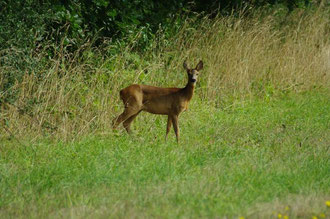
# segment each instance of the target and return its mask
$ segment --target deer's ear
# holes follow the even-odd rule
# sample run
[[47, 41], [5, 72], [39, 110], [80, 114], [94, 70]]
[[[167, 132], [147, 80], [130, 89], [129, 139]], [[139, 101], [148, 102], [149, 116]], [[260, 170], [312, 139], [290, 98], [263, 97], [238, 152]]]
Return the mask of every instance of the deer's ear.
[[184, 69], [187, 70], [189, 69], [187, 63], [186, 59], [183, 64]]
[[197, 65], [195, 69], [198, 71], [202, 70], [203, 68], [203, 63], [201, 60]]

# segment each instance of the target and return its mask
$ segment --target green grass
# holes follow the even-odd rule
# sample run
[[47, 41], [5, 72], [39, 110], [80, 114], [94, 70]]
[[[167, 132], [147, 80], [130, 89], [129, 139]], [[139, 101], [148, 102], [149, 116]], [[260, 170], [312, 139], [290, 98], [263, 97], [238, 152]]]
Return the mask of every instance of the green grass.
[[121, 130], [84, 138], [77, 142], [67, 143], [54, 142], [45, 140], [31, 143], [22, 140], [25, 146], [20, 145], [13, 139], [1, 139], [0, 180], [0, 217], [5, 218], [96, 218], [120, 217], [195, 218], [237, 218], [241, 216], [248, 218], [278, 218], [277, 214], [286, 215], [290, 218], [312, 218], [312, 216], [330, 216], [330, 210], [325, 206], [325, 201], [330, 199], [330, 164], [329, 159], [330, 131], [330, 96], [327, 90], [286, 95], [265, 99], [254, 99], [239, 101], [221, 109], [208, 106], [197, 98], [193, 99], [188, 112], [183, 113], [179, 119], [181, 134], [181, 143], [177, 145], [172, 130], [168, 143], [164, 142], [166, 123], [166, 117], [142, 113], [133, 124], [134, 136], [129, 136]]

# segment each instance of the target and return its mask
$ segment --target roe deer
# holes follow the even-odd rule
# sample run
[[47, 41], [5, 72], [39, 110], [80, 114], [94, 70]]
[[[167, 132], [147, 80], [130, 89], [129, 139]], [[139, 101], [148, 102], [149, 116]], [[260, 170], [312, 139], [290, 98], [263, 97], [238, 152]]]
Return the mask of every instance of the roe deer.
[[168, 115], [167, 126], [165, 140], [165, 142], [172, 125], [173, 124], [177, 142], [179, 142], [179, 138], [178, 117], [180, 113], [188, 109], [188, 104], [193, 96], [195, 84], [200, 70], [203, 68], [203, 63], [201, 60], [194, 69], [189, 69], [185, 60], [182, 67], [187, 71], [188, 79], [187, 85], [183, 88], [165, 88], [143, 85], [133, 84], [121, 90], [120, 95], [125, 107], [124, 112], [113, 120], [113, 129], [117, 128], [122, 121], [123, 125], [127, 132], [131, 133], [130, 126], [132, 122], [141, 111], [145, 111], [154, 114]]

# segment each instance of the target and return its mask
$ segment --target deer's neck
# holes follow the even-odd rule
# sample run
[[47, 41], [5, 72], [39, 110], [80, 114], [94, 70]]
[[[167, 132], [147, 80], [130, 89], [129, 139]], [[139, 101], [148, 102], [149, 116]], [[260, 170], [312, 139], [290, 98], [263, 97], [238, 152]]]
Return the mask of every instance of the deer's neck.
[[192, 97], [194, 92], [195, 84], [195, 83], [188, 81], [187, 85], [185, 85], [187, 86], [183, 88], [183, 92], [188, 101], [190, 101], [190, 100]]

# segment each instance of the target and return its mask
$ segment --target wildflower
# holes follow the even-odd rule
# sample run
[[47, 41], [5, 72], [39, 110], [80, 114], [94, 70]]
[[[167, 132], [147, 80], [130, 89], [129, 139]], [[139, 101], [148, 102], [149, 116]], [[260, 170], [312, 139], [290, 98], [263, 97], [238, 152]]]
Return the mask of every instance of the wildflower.
[[280, 214], [278, 214], [278, 218], [282, 218], [282, 215]]
[[285, 209], [285, 211], [288, 211], [289, 210], [289, 206], [286, 206]]
[[288, 219], [290, 218], [286, 215], [282, 218], [284, 219]]
[[326, 206], [329, 207], [330, 207], [330, 200], [329, 200], [325, 202]]
[[242, 216], [240, 216], [239, 219], [246, 219]]
[[312, 219], [318, 219], [317, 216], [313, 216]]
[[320, 215], [320, 218], [325, 218], [326, 217], [324, 213], [320, 213], [319, 217]]

